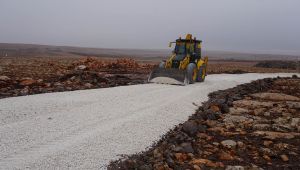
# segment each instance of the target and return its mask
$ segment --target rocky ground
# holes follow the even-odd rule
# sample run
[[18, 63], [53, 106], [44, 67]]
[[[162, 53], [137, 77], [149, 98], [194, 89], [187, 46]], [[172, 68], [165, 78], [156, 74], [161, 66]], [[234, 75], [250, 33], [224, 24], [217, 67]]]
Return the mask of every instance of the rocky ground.
[[279, 61], [273, 60], [275, 61], [261, 61], [256, 64], [255, 63], [255, 67], [268, 68], [273, 68], [286, 69], [290, 69], [295, 70], [300, 69], [300, 61]]
[[208, 69], [208, 73], [213, 74], [226, 73], [231, 74], [252, 73], [278, 73], [283, 72], [292, 73], [299, 72], [300, 66], [300, 64], [298, 68], [295, 63], [297, 62], [289, 61], [284, 62], [278, 61], [258, 61], [228, 60], [210, 60], [209, 62]]
[[207, 169], [222, 169], [233, 170], [256, 169], [300, 169], [300, 83], [300, 78], [293, 76], [293, 78], [280, 78], [259, 80], [232, 88], [227, 90], [214, 92], [209, 95], [210, 99], [206, 102], [185, 122], [177, 126], [166, 134], [163, 138], [145, 152], [130, 156], [126, 156], [122, 159], [111, 163], [107, 169], [136, 169], [147, 170], [154, 169], [163, 170], [192, 169], [196, 170]]
[[[127, 58], [120, 59], [116, 58], [112, 59], [113, 58], [69, 57], [0, 57], [0, 98], [29, 95], [34, 94], [56, 92], [100, 88], [146, 83], [148, 75], [153, 67], [158, 62], [143, 61], [141, 57], [139, 61]], [[222, 73], [237, 74], [254, 72], [259, 73], [290, 72], [296, 72], [298, 71], [291, 68], [265, 68], [255, 67], [256, 61], [226, 61], [210, 60], [207, 70], [208, 74], [217, 74]]]
[[111, 61], [100, 60], [93, 58], [87, 58], [68, 60], [62, 59], [57, 62], [50, 60], [37, 58], [39, 59], [24, 61], [23, 63], [16, 59], [16, 61], [10, 60], [8, 64], [3, 64], [2, 69], [0, 66], [0, 98], [16, 96], [20, 96], [43, 93], [67, 91], [111, 87], [123, 85], [141, 84], [146, 82], [148, 73], [149, 73], [152, 67], [151, 65], [138, 63], [131, 59], [119, 59]]

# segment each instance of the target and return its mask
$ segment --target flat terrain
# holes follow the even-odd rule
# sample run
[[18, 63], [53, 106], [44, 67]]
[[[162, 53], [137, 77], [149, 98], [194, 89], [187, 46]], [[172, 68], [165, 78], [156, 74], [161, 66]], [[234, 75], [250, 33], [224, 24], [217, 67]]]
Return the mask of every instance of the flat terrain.
[[207, 97], [208, 93], [218, 90], [224, 89], [265, 77], [288, 76], [293, 74], [282, 73], [280, 74], [249, 74], [231, 75], [225, 74], [209, 75], [204, 83], [199, 83], [188, 86], [179, 86], [152, 84], [126, 86], [110, 88], [68, 92], [55, 93], [18, 97], [13, 97], [0, 100], [0, 144], [0, 169], [53, 169], [57, 168], [64, 169], [104, 169], [110, 160], [119, 158], [120, 154], [131, 154], [142, 151], [147, 147], [157, 140], [171, 128], [187, 119]]
[[[79, 90], [100, 88], [120, 86], [136, 84], [142, 84], [147, 82], [147, 78], [154, 65], [158, 64], [160, 61], [151, 60], [145, 61], [143, 57], [136, 60], [129, 58], [80, 57], [69, 56], [61, 57], [56, 56], [48, 57], [28, 57], [0, 57], [0, 98], [29, 95], [34, 94], [55, 92]], [[273, 66], [270, 60], [266, 63], [262, 63], [262, 67], [266, 65], [267, 68], [261, 67], [254, 67], [259, 61], [235, 60], [211, 60], [210, 58], [207, 70], [208, 74], [214, 74], [227, 73], [231, 74], [250, 73], [268, 73], [291, 72], [299, 72], [299, 68], [295, 67], [285, 67], [287, 64], [280, 64], [280, 68], [276, 68], [277, 64]]]
[[[144, 150], [156, 141], [170, 129], [187, 119], [207, 97], [210, 92], [231, 87], [261, 78], [282, 75], [292, 75], [287, 73], [299, 72], [298, 65], [293, 63], [295, 67], [288, 67], [280, 62], [278, 67], [268, 60], [296, 60], [297, 56], [240, 53], [213, 51], [203, 52], [209, 56], [208, 76], [205, 82], [184, 87], [169, 85], [147, 84], [147, 78], [152, 68], [169, 54], [169, 50], [103, 49], [19, 44], [0, 44], [0, 165], [0, 169], [100, 169], [105, 169], [109, 161], [117, 159], [123, 154], [132, 154]], [[265, 73], [263, 74], [239, 74], [241, 73]], [[259, 63], [265, 59], [267, 63]]]
[[[80, 47], [60, 46], [43, 45], [25, 44], [18, 44], [0, 43], [0, 57], [6, 57], [4, 56], [13, 57], [60, 57], [64, 56], [71, 57], [84, 57], [88, 56], [91, 57], [110, 58], [129, 57], [137, 60], [150, 61], [159, 61], [167, 56], [172, 52], [172, 48], [164, 49], [119, 49], [95, 48]], [[242, 52], [219, 51], [211, 50], [207, 51], [206, 52], [204, 48], [203, 55], [208, 55], [210, 59], [221, 60], [226, 60], [230, 59], [247, 60], [297, 60], [299, 57], [299, 55], [269, 54], [246, 53]]]

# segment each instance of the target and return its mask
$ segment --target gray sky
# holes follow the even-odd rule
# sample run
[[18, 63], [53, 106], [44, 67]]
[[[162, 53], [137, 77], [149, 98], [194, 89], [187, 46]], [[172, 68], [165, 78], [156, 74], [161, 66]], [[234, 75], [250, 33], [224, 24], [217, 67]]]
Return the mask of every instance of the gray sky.
[[184, 37], [185, 33], [191, 33], [204, 41], [204, 48], [211, 50], [225, 50], [232, 51], [282, 53], [295, 54], [300, 54], [300, 0], [294, 0], [146, 0], [26, 0], [0, 0], [0, 42], [15, 43], [26, 43], [60, 45], [113, 48], [143, 48], [160, 49], [167, 48], [168, 42], [173, 40], [180, 36]]

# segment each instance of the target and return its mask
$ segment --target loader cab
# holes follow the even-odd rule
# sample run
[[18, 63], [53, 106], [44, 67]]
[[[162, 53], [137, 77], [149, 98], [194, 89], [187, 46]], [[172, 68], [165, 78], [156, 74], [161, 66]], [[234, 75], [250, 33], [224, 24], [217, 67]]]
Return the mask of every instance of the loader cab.
[[180, 38], [176, 40], [176, 45], [174, 51], [173, 51], [176, 55], [174, 59], [174, 60], [181, 61], [189, 54], [191, 57], [191, 61], [194, 61], [201, 58], [201, 45], [202, 41], [194, 39], [182, 39]]
[[174, 52], [175, 52], [175, 53], [180, 55], [181, 54], [186, 54], [186, 43], [184, 42], [177, 41], [176, 44]]
[[187, 43], [183, 42], [177, 40], [176, 42], [176, 46], [175, 47], [174, 52], [176, 55], [174, 59], [174, 60], [178, 61], [182, 61], [186, 56], [186, 44]]

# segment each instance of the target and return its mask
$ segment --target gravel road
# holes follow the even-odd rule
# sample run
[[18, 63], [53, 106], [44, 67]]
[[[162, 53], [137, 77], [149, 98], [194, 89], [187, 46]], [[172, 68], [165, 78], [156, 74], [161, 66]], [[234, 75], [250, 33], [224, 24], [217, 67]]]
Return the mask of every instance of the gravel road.
[[267, 77], [284, 76], [290, 76], [293, 74], [248, 74], [236, 75], [221, 74], [217, 75], [209, 75], [204, 83], [199, 83], [187, 86], [181, 86], [154, 84], [136, 85], [101, 89], [78, 91], [55, 93], [0, 99], [0, 169], [104, 169], [111, 159], [116, 159], [123, 154], [131, 154], [142, 151], [158, 139], [171, 128], [187, 119], [189, 115], [193, 114], [198, 105], [207, 99], [207, 94], [213, 91], [229, 88], [253, 80]]

